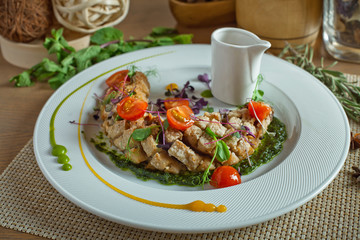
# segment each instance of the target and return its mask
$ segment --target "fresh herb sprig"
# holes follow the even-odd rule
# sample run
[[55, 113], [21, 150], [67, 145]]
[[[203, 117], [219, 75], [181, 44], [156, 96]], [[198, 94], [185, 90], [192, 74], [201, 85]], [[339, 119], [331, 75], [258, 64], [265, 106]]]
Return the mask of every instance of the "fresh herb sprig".
[[56, 89], [73, 76], [78, 73], [94, 64], [110, 58], [117, 55], [141, 49], [159, 46], [178, 44], [188, 44], [192, 42], [192, 34], [180, 34], [175, 30], [171, 28], [157, 27], [152, 29], [151, 33], [143, 39], [135, 39], [125, 40], [123, 34], [120, 30], [110, 27], [99, 29], [90, 37], [91, 45], [88, 47], [77, 51], [69, 45], [63, 36], [63, 29], [51, 30], [52, 37], [45, 39], [44, 46], [48, 51], [49, 54], [55, 54], [57, 57], [57, 61], [53, 61], [47, 58], [29, 69], [10, 79], [9, 81], [14, 83], [16, 87], [23, 87], [32, 86], [36, 81], [43, 82], [47, 81], [53, 89]]
[[279, 57], [283, 58], [288, 61], [302, 68], [311, 74], [319, 80], [330, 89], [337, 98], [342, 105], [348, 117], [352, 119], [357, 122], [360, 122], [360, 87], [355, 85], [355, 82], [348, 82], [344, 74], [338, 71], [330, 70], [329, 69], [338, 63], [335, 62], [329, 66], [324, 67], [323, 62], [323, 57], [321, 60], [321, 66], [319, 67], [314, 65], [313, 61], [312, 63], [314, 53], [312, 48], [308, 45], [292, 46], [288, 43], [279, 55]]
[[260, 73], [257, 78], [256, 84], [253, 92], [252, 99], [252, 100], [258, 102], [256, 101], [261, 101], [263, 97], [264, 93], [264, 91], [259, 89], [260, 84], [261, 84], [264, 79], [262, 75]]
[[209, 181], [209, 178], [210, 168], [215, 159], [215, 157], [218, 161], [223, 162], [229, 159], [230, 157], [230, 152], [226, 144], [223, 140], [220, 140], [216, 139], [220, 136], [217, 136], [208, 126], [205, 130], [206, 133], [217, 142], [216, 143], [214, 154], [212, 159], [209, 165], [203, 174], [202, 183], [203, 184]]

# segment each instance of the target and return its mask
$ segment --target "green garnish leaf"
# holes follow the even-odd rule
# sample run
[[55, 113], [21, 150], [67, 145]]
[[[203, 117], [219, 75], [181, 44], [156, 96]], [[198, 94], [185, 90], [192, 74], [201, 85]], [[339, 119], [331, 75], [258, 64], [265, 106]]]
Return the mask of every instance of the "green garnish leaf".
[[263, 97], [264, 93], [262, 90], [258, 89], [263, 80], [263, 77], [260, 73], [257, 78], [257, 80], [254, 91], [253, 90], [252, 100], [255, 101], [261, 101]]
[[218, 149], [216, 156], [217, 160], [221, 162], [223, 162], [229, 159], [230, 157], [230, 153], [228, 148], [226, 144], [223, 140], [220, 140], [216, 142], [216, 145]]
[[214, 108], [209, 106], [208, 104], [206, 107], [201, 110], [211, 113], [214, 112]]
[[212, 92], [210, 91], [212, 90], [206, 89], [208, 90], [204, 90], [201, 94], [202, 97], [207, 98], [212, 98], [213, 96]]
[[178, 44], [191, 44], [192, 42], [193, 35], [191, 34], [181, 34], [179, 35], [178, 35], [172, 38], [175, 43]]
[[216, 140], [217, 139], [217, 135], [208, 127], [206, 127], [205, 132], [214, 139]]
[[103, 105], [106, 105], [110, 103], [111, 99], [112, 99], [117, 95], [116, 91], [113, 91], [105, 97], [103, 101]]
[[153, 27], [151, 34], [150, 32], [150, 36], [154, 37], [163, 36], [167, 36], [176, 35], [178, 33], [176, 29], [164, 27], [155, 27], [154, 29]]
[[129, 70], [128, 74], [128, 78], [129, 76], [130, 78], [134, 76], [137, 70], [138, 72], [139, 68], [134, 65], [130, 65], [129, 69], [127, 70]]
[[87, 68], [92, 65], [92, 59], [96, 57], [100, 52], [101, 50], [100, 46], [90, 46], [90, 47], [80, 50], [74, 54], [74, 58], [79, 72]]
[[144, 140], [151, 135], [151, 131], [152, 132], [150, 127], [148, 128], [141, 128], [134, 130], [134, 132], [132, 134], [132, 138], [137, 141], [142, 141]]
[[169, 126], [168, 120], [166, 118], [164, 122], [163, 121], [164, 130], [167, 130]]
[[119, 30], [115, 28], [111, 27], [107, 27], [100, 29], [93, 34], [90, 39], [91, 43], [93, 43], [99, 45], [104, 44], [109, 42], [118, 40], [121, 41], [123, 40], [123, 33]]
[[9, 80], [10, 82], [14, 81], [15, 82], [15, 86], [18, 87], [30, 86], [34, 84], [31, 79], [30, 76], [30, 71], [24, 71], [24, 72], [18, 75], [13, 77]]
[[241, 136], [239, 132], [235, 132], [231, 135], [236, 137], [238, 138], [241, 138]]

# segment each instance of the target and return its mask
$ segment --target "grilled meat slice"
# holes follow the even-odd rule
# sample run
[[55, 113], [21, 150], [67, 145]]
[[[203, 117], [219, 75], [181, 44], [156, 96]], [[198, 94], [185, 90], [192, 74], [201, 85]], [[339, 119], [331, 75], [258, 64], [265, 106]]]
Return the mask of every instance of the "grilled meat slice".
[[153, 168], [162, 171], [175, 174], [179, 174], [182, 171], [186, 170], [186, 169], [185, 165], [184, 165], [175, 159], [170, 156], [169, 155], [165, 150], [161, 150], [160, 152], [155, 153], [153, 157], [150, 160], [148, 164], [147, 168]]
[[177, 141], [175, 140], [179, 140], [181, 141], [183, 137], [183, 133], [179, 130], [175, 129], [171, 127], [168, 127], [165, 131], [165, 138], [167, 143], [171, 143]]
[[153, 155], [161, 150], [157, 146], [157, 144], [154, 137], [151, 135], [144, 140], [140, 142], [143, 149], [147, 156], [149, 157], [153, 156]]
[[199, 165], [201, 161], [201, 158], [199, 154], [198, 154], [188, 146], [182, 142], [178, 140], [176, 140], [169, 149], [168, 151], [169, 155], [174, 157], [185, 165], [190, 171], [194, 171]]
[[141, 147], [139, 145], [135, 147], [130, 149], [127, 153], [126, 151], [126, 157], [131, 161], [136, 164], [138, 164], [147, 160], [148, 160], [148, 157]]

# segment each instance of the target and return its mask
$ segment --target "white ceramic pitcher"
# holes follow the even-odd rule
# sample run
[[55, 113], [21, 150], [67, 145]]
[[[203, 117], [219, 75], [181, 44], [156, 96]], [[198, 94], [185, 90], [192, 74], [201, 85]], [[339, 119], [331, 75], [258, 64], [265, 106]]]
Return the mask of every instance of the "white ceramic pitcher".
[[243, 104], [251, 99], [255, 86], [257, 78], [260, 72], [260, 67], [263, 54], [272, 45], [267, 41], [262, 40], [254, 34], [248, 31], [238, 28], [221, 28], [214, 31], [211, 36], [212, 62], [211, 70], [212, 74], [212, 85], [211, 87], [213, 95], [218, 99], [226, 103], [234, 105]]

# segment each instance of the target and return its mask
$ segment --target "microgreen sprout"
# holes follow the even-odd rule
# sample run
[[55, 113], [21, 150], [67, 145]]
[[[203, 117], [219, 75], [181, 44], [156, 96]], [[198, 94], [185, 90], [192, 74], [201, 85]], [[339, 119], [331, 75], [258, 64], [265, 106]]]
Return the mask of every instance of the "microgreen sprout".
[[93, 123], [95, 124], [92, 123], [79, 123], [74, 120], [73, 121], [69, 121], [70, 125], [71, 124], [82, 126], [93, 126], [100, 127], [100, 125], [98, 124]]
[[253, 92], [252, 99], [254, 101], [261, 101], [263, 97], [264, 93], [263, 91], [259, 89], [260, 84], [261, 84], [264, 79], [262, 75], [260, 73], [257, 78], [256, 84]]
[[200, 82], [204, 82], [207, 86], [209, 89], [210, 91], [211, 89], [210, 85], [211, 79], [209, 79], [209, 77], [207, 73], [205, 73], [201, 75], [201, 74], [198, 75], [198, 79]]

